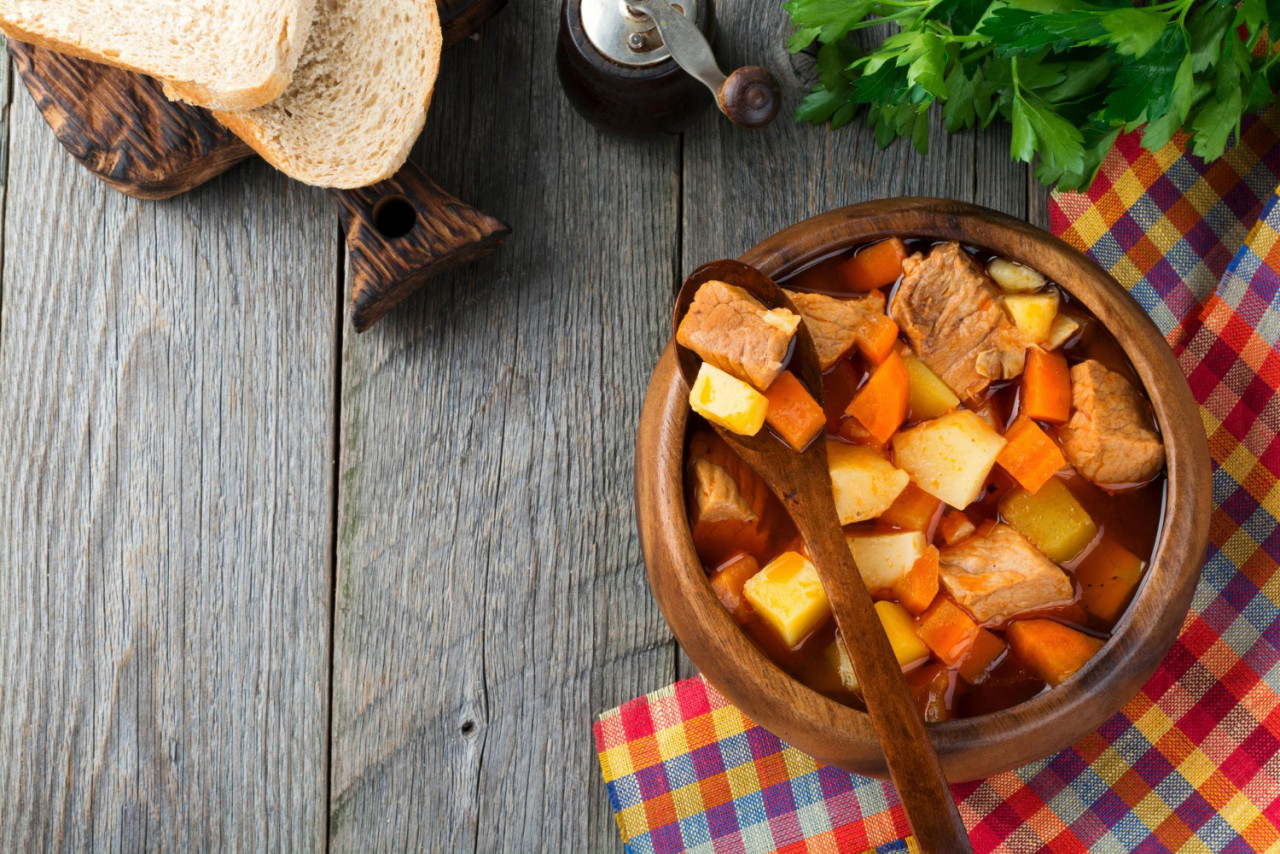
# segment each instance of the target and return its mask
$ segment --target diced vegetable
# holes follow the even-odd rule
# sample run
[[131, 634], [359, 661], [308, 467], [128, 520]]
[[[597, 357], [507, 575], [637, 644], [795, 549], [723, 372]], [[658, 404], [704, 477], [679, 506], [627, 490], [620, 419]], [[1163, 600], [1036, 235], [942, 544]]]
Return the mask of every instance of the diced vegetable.
[[815, 567], [807, 558], [797, 552], [789, 551], [778, 556], [744, 584], [744, 595], [758, 616], [773, 629], [787, 646], [793, 648], [828, 618], [830, 611], [828, 599]]
[[1064, 344], [1079, 330], [1081, 325], [1079, 321], [1068, 315], [1060, 313], [1054, 320], [1047, 338], [1040, 344], [1045, 350], [1056, 350]]
[[1109, 623], [1114, 623], [1123, 611], [1142, 577], [1146, 562], [1117, 543], [1105, 534], [1083, 559], [1075, 570], [1075, 577], [1081, 586], [1081, 599], [1088, 612]]
[[867, 382], [857, 393], [846, 412], [857, 419], [875, 439], [882, 443], [888, 441], [907, 416], [909, 392], [909, 378], [902, 359], [896, 352], [892, 352], [873, 372]]
[[927, 609], [937, 595], [939, 587], [939, 554], [936, 547], [929, 545], [915, 562], [909, 572], [893, 586], [893, 593], [902, 605], [913, 614], [919, 615]]
[[832, 481], [833, 495], [841, 525], [877, 517], [890, 507], [905, 488], [909, 480], [908, 475], [891, 464], [874, 449], [866, 446], [850, 445], [828, 440], [827, 448], [829, 468]]
[[1033, 347], [1027, 349], [1027, 357], [1021, 387], [1021, 413], [1034, 420], [1051, 422], [1057, 424], [1066, 423], [1070, 417], [1072, 396], [1070, 374], [1065, 357], [1061, 353], [1049, 352]]
[[768, 399], [749, 384], [704, 361], [690, 391], [689, 400], [691, 408], [709, 421], [737, 434], [751, 436], [759, 432], [764, 423], [768, 406]]
[[1013, 489], [1000, 500], [999, 510], [1006, 522], [1025, 536], [1038, 549], [1050, 559], [1060, 564], [1071, 561], [1090, 544], [1098, 533], [1097, 526], [1063, 481], [1057, 477], [1049, 479], [1034, 495], [1021, 488]]
[[919, 421], [935, 418], [956, 408], [960, 403], [959, 399], [941, 378], [916, 357], [910, 356], [903, 359], [909, 378], [909, 414], [912, 419]]
[[979, 627], [967, 613], [946, 596], [938, 596], [920, 618], [917, 633], [919, 637], [941, 661], [952, 666], [958, 664], [969, 652], [979, 634]]
[[990, 670], [1006, 649], [1006, 645], [997, 635], [981, 627], [969, 652], [956, 668], [961, 676], [968, 684], [981, 684], [986, 678]]
[[845, 410], [855, 395], [860, 378], [848, 360], [841, 360], [823, 375], [823, 404], [827, 422], [827, 431], [833, 433], [839, 430], [842, 420], [845, 420]]
[[916, 624], [911, 615], [900, 604], [884, 601], [874, 603], [875, 609], [898, 662], [901, 666], [906, 666], [928, 657], [930, 651], [917, 635]]
[[846, 534], [848, 546], [865, 585], [872, 594], [887, 592], [906, 577], [919, 557], [923, 555], [928, 544], [925, 535], [917, 530], [904, 532], [868, 535]]
[[[900, 605], [891, 602], [879, 601], [874, 604], [875, 610], [900, 666], [912, 665], [928, 657], [929, 651], [916, 635], [915, 624], [910, 615]], [[859, 692], [859, 684], [851, 662], [838, 637], [825, 652], [826, 659], [839, 674], [843, 687], [850, 692]]]
[[892, 284], [902, 275], [902, 262], [906, 257], [906, 247], [899, 238], [894, 237], [884, 240], [861, 249], [851, 258], [839, 265], [838, 270], [849, 290], [863, 292]]
[[918, 531], [928, 531], [941, 507], [941, 501], [912, 483], [909, 483], [891, 506], [880, 517], [881, 521], [886, 522], [902, 529]]
[[1009, 295], [1004, 298], [1005, 308], [1020, 331], [1033, 343], [1038, 343], [1047, 339], [1058, 312], [1059, 298], [1056, 291], [1048, 291], [1043, 293]]
[[870, 364], [880, 364], [894, 351], [898, 340], [899, 329], [896, 323], [886, 315], [874, 314], [859, 326], [856, 332], [855, 342], [858, 350]]
[[988, 264], [987, 271], [990, 278], [1006, 293], [1031, 293], [1039, 290], [1046, 285], [1046, 278], [1037, 271], [1033, 269], [1003, 258], [995, 258]]
[[808, 391], [790, 371], [783, 371], [764, 394], [768, 402], [766, 421], [782, 438], [796, 450], [803, 450], [815, 436], [823, 430], [827, 421], [823, 410]]
[[1022, 415], [1004, 432], [1007, 443], [997, 458], [997, 462], [1027, 491], [1034, 494], [1066, 464], [1065, 458], [1058, 446], [1035, 422]]
[[953, 691], [953, 683], [948, 669], [942, 664], [934, 663], [915, 670], [907, 675], [907, 684], [926, 723], [936, 723], [951, 719], [952, 715], [949, 701]]
[[755, 558], [746, 554], [741, 554], [715, 572], [710, 579], [710, 584], [721, 603], [737, 622], [741, 624], [749, 620], [752, 614], [751, 606], [744, 596], [744, 584], [759, 571], [759, 565]]
[[1080, 669], [1104, 644], [1103, 640], [1085, 634], [1053, 621], [1041, 619], [1019, 620], [1011, 624], [1006, 631], [1006, 637], [1015, 654], [1038, 676], [1050, 685], [1056, 687]]
[[972, 535], [976, 529], [973, 523], [962, 511], [951, 509], [944, 514], [939, 523], [938, 532], [947, 546], [954, 545]]
[[910, 479], [926, 491], [955, 508], [962, 509], [976, 500], [997, 457], [1007, 441], [971, 411], [959, 410], [897, 433], [893, 439], [894, 458], [897, 465], [910, 475]]

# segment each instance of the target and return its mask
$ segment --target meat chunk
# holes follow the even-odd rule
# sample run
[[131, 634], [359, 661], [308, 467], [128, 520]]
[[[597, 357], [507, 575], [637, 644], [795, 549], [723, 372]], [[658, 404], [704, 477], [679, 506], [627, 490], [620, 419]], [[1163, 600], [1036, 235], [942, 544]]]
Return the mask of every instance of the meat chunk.
[[874, 291], [864, 296], [848, 299], [835, 298], [819, 294], [784, 291], [799, 311], [814, 342], [821, 368], [825, 372], [853, 347], [861, 326], [871, 318], [884, 312], [885, 299], [879, 291]]
[[916, 253], [903, 261], [904, 276], [890, 307], [890, 316], [897, 322], [920, 359], [960, 397], [971, 401], [984, 391], [992, 380], [1015, 378], [1023, 372], [1028, 341], [1002, 309], [997, 292], [973, 259], [955, 242], [938, 245], [926, 257]]
[[798, 316], [784, 309], [767, 310], [756, 298], [744, 289], [718, 281], [709, 281], [700, 286], [677, 331], [677, 342], [694, 351], [705, 361], [765, 391], [783, 368], [783, 361], [800, 320]]
[[737, 484], [724, 468], [706, 459], [695, 459], [690, 468], [692, 478], [693, 514], [695, 523], [726, 521], [756, 522], [758, 517], [742, 494]]
[[1165, 464], [1165, 450], [1159, 435], [1153, 430], [1145, 402], [1126, 378], [1092, 359], [1072, 366], [1072, 416], [1060, 432], [1066, 459], [1081, 475], [1095, 484], [1113, 486], [1146, 482], [1155, 476]]
[[972, 537], [940, 550], [940, 580], [945, 589], [981, 623], [1071, 601], [1074, 593], [1072, 582], [1062, 570], [1036, 549], [1026, 537], [1008, 525], [996, 524], [987, 534]]

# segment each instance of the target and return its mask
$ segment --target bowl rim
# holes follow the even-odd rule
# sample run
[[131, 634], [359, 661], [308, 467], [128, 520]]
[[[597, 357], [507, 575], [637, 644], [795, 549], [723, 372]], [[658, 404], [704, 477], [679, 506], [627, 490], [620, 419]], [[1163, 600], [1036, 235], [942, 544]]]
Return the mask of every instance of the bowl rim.
[[[1051, 755], [1093, 731], [1141, 689], [1176, 639], [1195, 592], [1207, 543], [1212, 498], [1208, 445], [1195, 400], [1168, 343], [1136, 301], [1092, 259], [1059, 239], [1020, 220], [974, 204], [945, 199], [907, 197], [854, 204], [808, 218], [767, 237], [740, 257], [777, 279], [850, 246], [890, 236], [952, 239], [989, 249], [1039, 270], [1086, 306], [1114, 336], [1145, 386], [1166, 444], [1168, 480], [1160, 532], [1153, 559], [1130, 606], [1100, 652], [1063, 684], [1004, 711], [926, 726], [947, 776], [952, 782], [985, 777]], [[818, 759], [857, 773], [886, 776], [883, 758], [868, 716], [811, 690], [779, 668], [741, 631], [718, 602], [693, 547], [683, 492], [687, 389], [676, 368], [673, 344], [668, 343], [651, 378], [640, 423], [636, 459], [637, 516], [650, 586], [673, 633], [708, 681], [751, 719]]]

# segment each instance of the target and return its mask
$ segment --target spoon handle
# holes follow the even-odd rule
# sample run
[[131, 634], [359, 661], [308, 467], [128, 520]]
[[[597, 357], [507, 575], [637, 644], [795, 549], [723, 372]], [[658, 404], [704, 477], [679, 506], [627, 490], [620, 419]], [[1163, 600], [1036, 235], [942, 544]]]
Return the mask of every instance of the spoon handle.
[[918, 845], [927, 852], [971, 852], [971, 846], [931, 742], [886, 635], [879, 630], [880, 623], [848, 547], [832, 503], [830, 483], [809, 483], [784, 498], [804, 505], [804, 510], [792, 515], [806, 543], [826, 591], [844, 646], [853, 664], [874, 727], [884, 753], [891, 778], [899, 794]]

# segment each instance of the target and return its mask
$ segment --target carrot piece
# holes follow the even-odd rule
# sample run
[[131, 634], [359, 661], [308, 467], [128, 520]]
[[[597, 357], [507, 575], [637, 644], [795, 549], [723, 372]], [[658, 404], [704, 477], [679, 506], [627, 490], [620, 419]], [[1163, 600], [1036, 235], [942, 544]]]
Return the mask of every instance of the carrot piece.
[[1076, 568], [1074, 576], [1081, 586], [1081, 599], [1084, 607], [1092, 614], [1112, 624], [1121, 615], [1143, 574], [1147, 563], [1105, 535], [1088, 553]]
[[847, 407], [856, 393], [860, 377], [848, 359], [839, 362], [823, 375], [823, 389], [824, 409], [827, 419], [827, 432], [836, 433], [839, 429]]
[[968, 653], [978, 636], [979, 628], [972, 618], [949, 598], [945, 596], [938, 596], [919, 618], [918, 635], [940, 660], [950, 666], [956, 665]]
[[997, 457], [997, 462], [1028, 492], [1034, 494], [1065, 465], [1065, 458], [1056, 443], [1032, 420], [1024, 414], [1019, 416], [1005, 433], [1007, 443]]
[[747, 580], [756, 574], [760, 569], [758, 561], [748, 554], [740, 554], [722, 566], [710, 577], [710, 585], [724, 607], [739, 625], [749, 621], [753, 613], [751, 605], [744, 595], [744, 586]]
[[906, 530], [928, 531], [942, 505], [941, 501], [918, 487], [910, 481], [890, 507], [879, 516], [880, 520]]
[[938, 531], [946, 545], [954, 545], [970, 536], [975, 532], [976, 528], [972, 522], [962, 511], [951, 509], [944, 514], [939, 522]]
[[993, 665], [1006, 649], [1006, 644], [997, 636], [986, 629], [980, 629], [969, 652], [959, 664], [957, 670], [961, 677], [970, 684], [979, 684], [985, 680]]
[[766, 421], [795, 450], [803, 450], [815, 436], [821, 432], [826, 424], [826, 417], [823, 410], [808, 391], [790, 371], [783, 371], [763, 394], [768, 402]]
[[893, 237], [860, 249], [856, 254], [839, 265], [838, 270], [846, 286], [852, 291], [865, 292], [880, 287], [893, 284], [902, 275], [902, 263], [907, 254], [905, 245], [899, 238]]
[[866, 445], [883, 451], [888, 443], [878, 440], [867, 431], [856, 418], [846, 417], [840, 422], [837, 433], [840, 437], [853, 444]]
[[900, 604], [914, 615], [919, 615], [928, 609], [936, 596], [939, 588], [939, 553], [936, 547], [930, 545], [916, 561], [906, 575], [897, 582], [892, 591]]
[[1065, 357], [1059, 352], [1047, 352], [1031, 346], [1027, 351], [1027, 355], [1021, 387], [1021, 401], [1022, 413], [1031, 419], [1061, 424], [1069, 421], [1072, 397], [1070, 374]]
[[858, 392], [846, 411], [858, 420], [877, 441], [887, 442], [906, 418], [909, 398], [909, 377], [903, 360], [895, 351], [875, 370], [867, 382]]
[[873, 364], [879, 364], [885, 361], [894, 350], [898, 340], [899, 328], [894, 320], [883, 314], [874, 314], [858, 326], [855, 332], [855, 343], [859, 351], [867, 361]]
[[1030, 619], [1013, 622], [1007, 629], [1006, 636], [1015, 654], [1040, 678], [1052, 686], [1059, 685], [1082, 667], [1103, 645], [1103, 641], [1053, 621], [1041, 619]]

